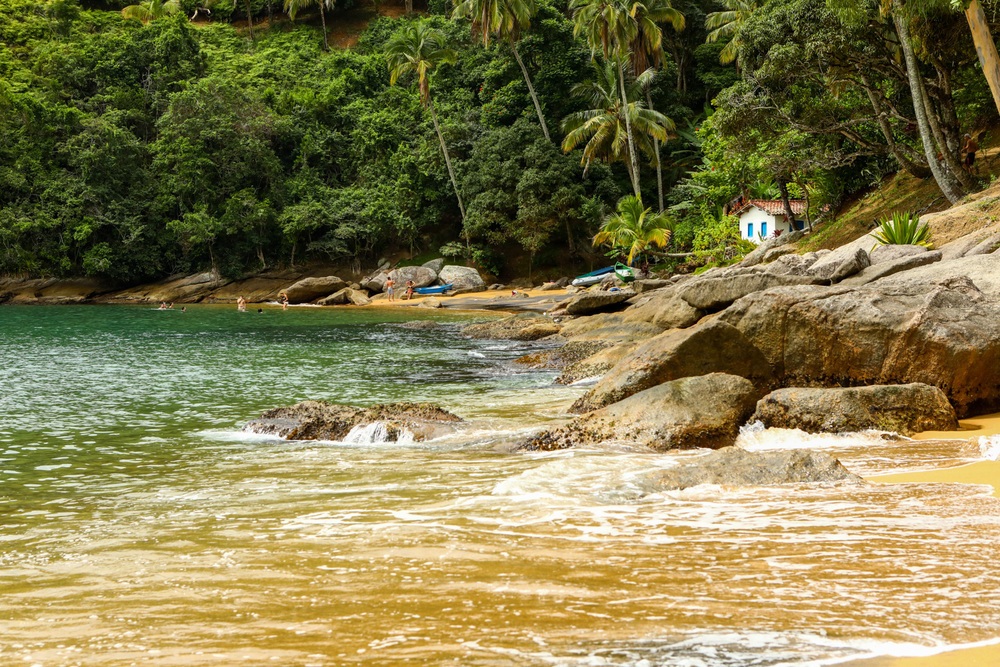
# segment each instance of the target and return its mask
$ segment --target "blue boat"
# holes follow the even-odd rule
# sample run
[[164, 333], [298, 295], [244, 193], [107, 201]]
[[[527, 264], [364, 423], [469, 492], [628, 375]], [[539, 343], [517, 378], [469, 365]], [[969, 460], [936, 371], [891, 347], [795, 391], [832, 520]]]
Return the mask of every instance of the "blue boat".
[[453, 284], [448, 284], [436, 286], [415, 288], [413, 293], [420, 295], [441, 295], [445, 294], [453, 289]]
[[574, 279], [571, 284], [579, 287], [592, 285], [601, 282], [605, 276], [615, 271], [615, 266], [609, 266], [579, 276]]

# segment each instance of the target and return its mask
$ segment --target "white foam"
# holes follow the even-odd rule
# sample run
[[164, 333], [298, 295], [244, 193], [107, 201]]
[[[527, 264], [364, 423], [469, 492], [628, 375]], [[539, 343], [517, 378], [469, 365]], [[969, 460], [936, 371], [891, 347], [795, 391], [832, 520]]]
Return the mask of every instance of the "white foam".
[[982, 457], [987, 460], [994, 461], [1000, 460], [1000, 435], [993, 435], [991, 436], [981, 436], [978, 441], [979, 446]]
[[355, 426], [343, 439], [343, 443], [356, 445], [363, 444], [383, 444], [391, 442], [395, 442], [399, 444], [411, 444], [415, 441], [413, 433], [405, 429], [400, 430], [398, 438], [394, 440], [391, 437], [387, 427], [384, 422], [377, 421], [370, 424]]
[[586, 377], [571, 383], [567, 386], [584, 386], [596, 384], [600, 380], [602, 376], [598, 375], [599, 376], [594, 376]]
[[883, 443], [887, 437], [900, 437], [881, 431], [868, 431], [849, 433], [809, 433], [796, 429], [766, 428], [760, 421], [742, 426], [736, 441], [736, 446], [748, 451], [807, 449], [865, 447]]

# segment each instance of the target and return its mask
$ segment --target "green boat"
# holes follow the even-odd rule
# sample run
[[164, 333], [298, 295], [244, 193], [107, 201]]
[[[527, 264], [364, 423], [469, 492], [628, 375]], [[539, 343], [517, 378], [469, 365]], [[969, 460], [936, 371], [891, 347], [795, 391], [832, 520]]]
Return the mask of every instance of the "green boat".
[[620, 280], [624, 283], [629, 283], [634, 281], [636, 277], [634, 269], [622, 263], [616, 263], [614, 271]]

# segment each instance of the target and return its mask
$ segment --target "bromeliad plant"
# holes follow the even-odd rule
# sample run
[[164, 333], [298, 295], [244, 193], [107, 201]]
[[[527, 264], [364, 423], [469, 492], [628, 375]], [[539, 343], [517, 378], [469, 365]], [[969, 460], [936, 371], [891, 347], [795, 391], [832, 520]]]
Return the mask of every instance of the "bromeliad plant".
[[911, 212], [898, 212], [893, 212], [891, 217], [882, 221], [877, 229], [873, 234], [879, 245], [921, 245], [930, 248], [930, 231], [926, 224], [921, 224], [919, 215]]

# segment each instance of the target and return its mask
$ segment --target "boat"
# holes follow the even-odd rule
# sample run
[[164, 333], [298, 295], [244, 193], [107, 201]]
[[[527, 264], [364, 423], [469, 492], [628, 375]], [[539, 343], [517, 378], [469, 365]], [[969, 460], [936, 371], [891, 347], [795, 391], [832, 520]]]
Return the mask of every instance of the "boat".
[[420, 295], [443, 295], [452, 290], [453, 288], [453, 284], [446, 284], [444, 285], [415, 288], [413, 293]]
[[635, 272], [633, 268], [621, 263], [616, 263], [614, 270], [619, 279], [624, 283], [629, 283], [634, 281], [636, 277]]
[[579, 276], [574, 279], [571, 284], [580, 287], [596, 284], [600, 282], [609, 274], [615, 272], [615, 266], [609, 266]]

